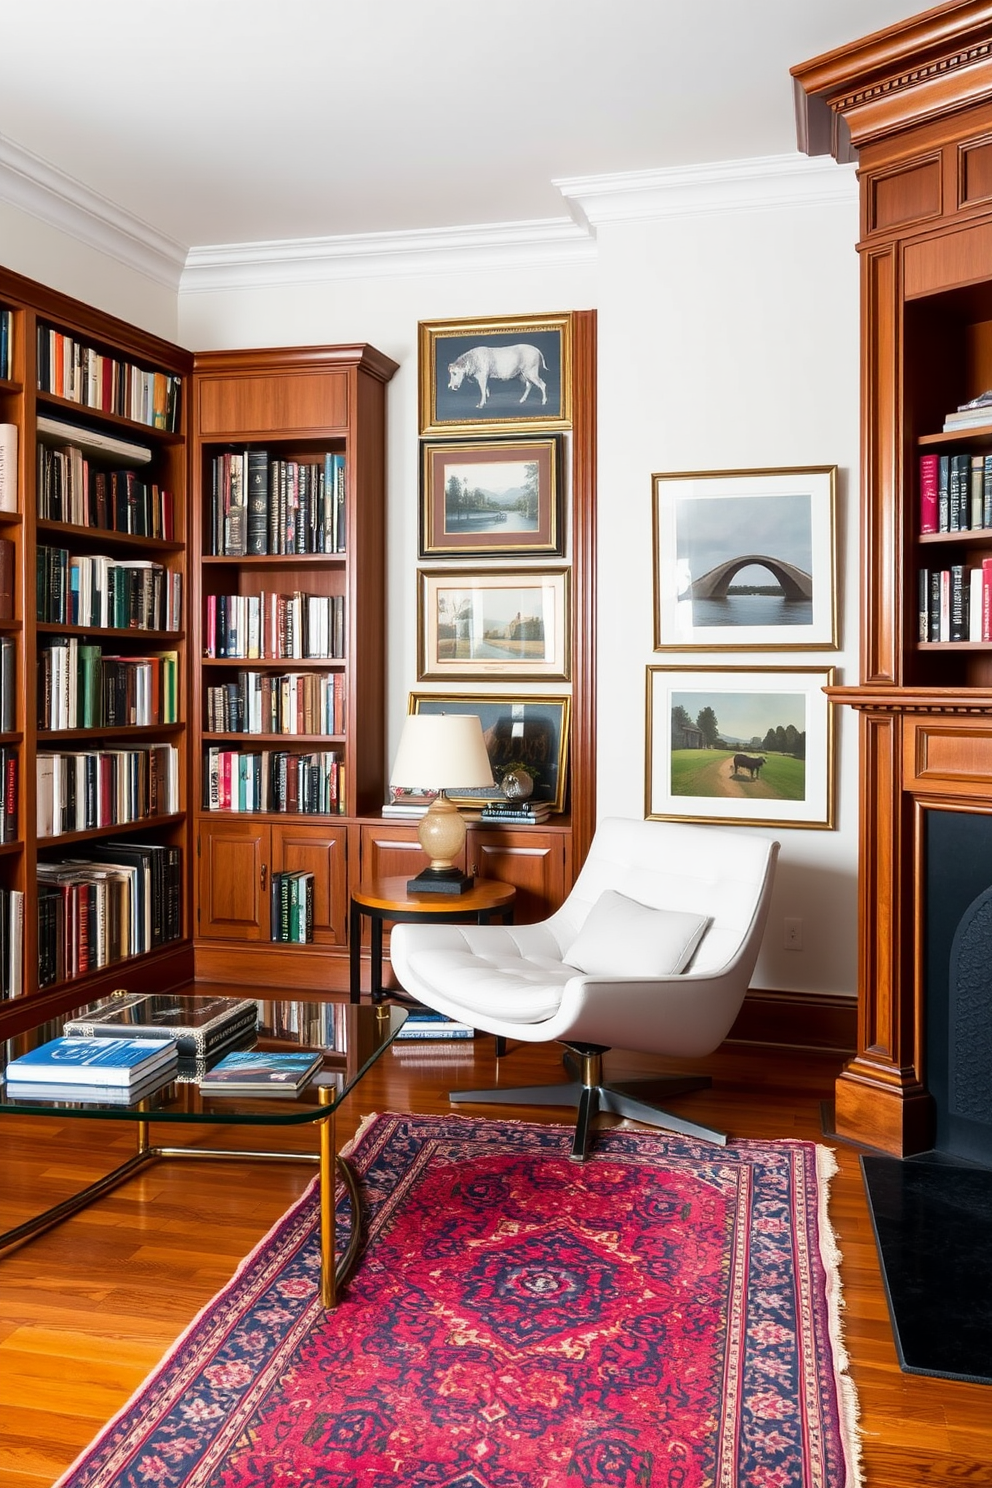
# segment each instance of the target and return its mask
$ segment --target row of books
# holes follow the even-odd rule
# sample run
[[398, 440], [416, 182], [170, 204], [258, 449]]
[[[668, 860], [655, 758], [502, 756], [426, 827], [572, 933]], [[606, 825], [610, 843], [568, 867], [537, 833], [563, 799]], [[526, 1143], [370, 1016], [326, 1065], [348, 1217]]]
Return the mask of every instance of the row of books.
[[83, 643], [75, 636], [48, 640], [39, 649], [38, 664], [37, 727], [48, 730], [153, 725], [177, 722], [178, 713], [179, 659], [176, 650], [161, 651], [142, 656], [105, 655], [99, 645]]
[[271, 459], [265, 449], [252, 448], [240, 452], [226, 451], [213, 457], [211, 468], [211, 553], [216, 556], [243, 556], [345, 552], [345, 455], [329, 452], [312, 461]]
[[70, 555], [67, 549], [39, 545], [36, 556], [37, 619], [44, 623], [104, 629], [126, 629], [174, 631], [182, 627], [182, 574], [149, 560], [120, 561], [103, 555]]
[[6, 999], [21, 995], [23, 988], [23, 957], [24, 895], [22, 891], [0, 887], [0, 998]]
[[7, 380], [12, 379], [13, 355], [13, 312], [8, 308], [0, 307], [0, 378]]
[[346, 1052], [348, 1011], [345, 1003], [300, 1001], [293, 999], [263, 1000], [258, 1002], [258, 1030], [260, 1035], [275, 1040], [286, 1040], [292, 1043], [342, 1052]]
[[345, 730], [345, 679], [342, 673], [301, 673], [275, 674], [239, 671], [236, 679], [206, 687], [206, 725], [209, 731], [260, 734], [342, 735]]
[[919, 621], [918, 634], [920, 641], [947, 642], [992, 641], [992, 558], [985, 558], [980, 566], [952, 565], [945, 569], [921, 569], [919, 575]]
[[345, 767], [336, 751], [296, 753], [284, 751], [240, 752], [212, 746], [206, 750], [204, 777], [204, 807], [210, 811], [271, 812], [284, 814], [335, 815], [345, 812]]
[[163, 743], [129, 749], [66, 752], [40, 751], [36, 760], [37, 782], [37, 833], [42, 838], [118, 825], [176, 813], [179, 808], [179, 752], [174, 745]]
[[277, 943], [307, 944], [313, 942], [314, 916], [314, 873], [302, 870], [276, 872], [272, 874], [270, 889], [270, 940]]
[[91, 464], [83, 450], [77, 444], [56, 448], [38, 444], [37, 516], [41, 519], [171, 541], [176, 533], [173, 495], [153, 482], [145, 482], [134, 469], [110, 470]]
[[992, 453], [955, 452], [946, 454], [926, 453], [919, 457], [920, 492], [920, 532], [925, 535], [992, 528]]
[[19, 778], [19, 762], [16, 749], [7, 745], [0, 747], [0, 819], [0, 842], [11, 842], [16, 840], [18, 833]]
[[177, 846], [121, 841], [89, 846], [85, 858], [37, 864], [38, 891], [39, 986], [52, 985], [149, 950], [179, 938], [181, 931], [181, 852]]
[[152, 427], [175, 432], [180, 428], [181, 378], [177, 375], [147, 369], [119, 358], [110, 356], [56, 328], [38, 323], [37, 354], [38, 390], [102, 412], [109, 413]]
[[346, 604], [344, 595], [326, 595], [301, 592], [282, 593], [264, 592], [257, 595], [207, 595], [205, 603], [205, 656], [211, 659], [341, 659], [345, 656]]

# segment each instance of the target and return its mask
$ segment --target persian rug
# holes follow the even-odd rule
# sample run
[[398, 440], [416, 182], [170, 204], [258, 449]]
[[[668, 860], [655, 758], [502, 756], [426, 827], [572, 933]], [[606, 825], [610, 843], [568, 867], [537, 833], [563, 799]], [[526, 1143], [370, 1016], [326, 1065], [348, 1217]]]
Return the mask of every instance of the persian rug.
[[[571, 1127], [389, 1114], [368, 1118], [350, 1150], [367, 1215], [366, 1249], [336, 1311], [325, 1315], [318, 1300], [318, 1211], [315, 1185], [291, 1208], [56, 1488], [643, 1488], [855, 1488], [859, 1477], [855, 1398], [840, 1337], [838, 1259], [826, 1212], [832, 1153], [811, 1142], [740, 1141], [721, 1148], [658, 1132], [619, 1128], [598, 1134], [588, 1163], [570, 1162]], [[339, 1224], [348, 1227], [351, 1209], [341, 1188]]]

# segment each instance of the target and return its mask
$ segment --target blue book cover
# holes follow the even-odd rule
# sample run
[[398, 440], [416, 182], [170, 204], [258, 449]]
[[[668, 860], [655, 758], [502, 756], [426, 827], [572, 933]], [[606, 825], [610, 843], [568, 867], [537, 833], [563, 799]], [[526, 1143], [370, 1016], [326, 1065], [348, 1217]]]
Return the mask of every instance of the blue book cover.
[[9, 1062], [6, 1071], [7, 1081], [13, 1084], [19, 1080], [50, 1081], [57, 1083], [102, 1084], [125, 1087], [146, 1079], [153, 1070], [178, 1061], [175, 1039], [163, 1040], [116, 1038], [95, 1038], [64, 1036], [50, 1041]]
[[253, 1050], [231, 1051], [200, 1079], [200, 1085], [204, 1091], [215, 1094], [250, 1093], [297, 1094], [324, 1061], [322, 1053], [311, 1050], [302, 1052]]

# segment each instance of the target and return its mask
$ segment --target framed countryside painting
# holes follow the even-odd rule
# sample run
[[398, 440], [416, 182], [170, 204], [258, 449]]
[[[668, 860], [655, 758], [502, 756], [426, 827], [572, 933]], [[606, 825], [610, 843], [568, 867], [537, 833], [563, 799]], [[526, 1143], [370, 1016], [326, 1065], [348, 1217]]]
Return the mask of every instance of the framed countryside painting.
[[561, 434], [542, 437], [422, 442], [420, 484], [420, 557], [470, 557], [561, 556], [564, 550]]
[[569, 428], [571, 419], [571, 315], [563, 314], [419, 323], [419, 387], [421, 435], [452, 433], [533, 432]]
[[465, 572], [458, 569], [420, 570], [418, 602], [418, 676], [421, 680], [448, 677], [476, 680], [487, 678], [568, 680], [569, 674], [569, 628], [568, 573], [567, 569]]
[[823, 689], [835, 683], [834, 667], [716, 669], [658, 665], [647, 667], [646, 789], [645, 814], [650, 819], [676, 819], [780, 827], [833, 828], [834, 816], [833, 709]]
[[[410, 712], [477, 714], [480, 718], [490, 758], [497, 781], [508, 766], [519, 763], [526, 765], [534, 776], [533, 802], [549, 802], [552, 811], [563, 811], [567, 796], [567, 771], [571, 699], [567, 696], [466, 695], [410, 693]], [[461, 805], [471, 805], [474, 800], [492, 798], [492, 791], [481, 790], [473, 793], [452, 793], [451, 798]]]
[[784, 469], [654, 474], [653, 483], [655, 650], [829, 649], [837, 647], [837, 606], [835, 564], [835, 465]]

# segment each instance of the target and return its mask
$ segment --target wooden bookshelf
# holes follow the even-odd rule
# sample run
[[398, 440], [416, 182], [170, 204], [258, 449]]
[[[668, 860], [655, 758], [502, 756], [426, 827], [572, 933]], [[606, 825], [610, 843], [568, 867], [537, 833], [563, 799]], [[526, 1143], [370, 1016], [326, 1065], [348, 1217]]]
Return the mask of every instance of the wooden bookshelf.
[[[0, 889], [23, 898], [23, 960], [18, 993], [0, 1002], [0, 1028], [9, 1029], [25, 1016], [36, 1022], [39, 1007], [53, 1011], [105, 994], [137, 974], [148, 991], [172, 985], [190, 976], [192, 965], [188, 888], [189, 838], [186, 694], [186, 400], [192, 359], [184, 350], [18, 275], [0, 270], [0, 307], [10, 312], [10, 375], [0, 379], [0, 421], [17, 426], [17, 510], [0, 513], [0, 534], [14, 545], [14, 618], [0, 624], [0, 634], [14, 641], [14, 728], [0, 732], [0, 744], [17, 755], [17, 833], [0, 851]], [[182, 871], [177, 936], [144, 951], [96, 965], [98, 957], [114, 955], [112, 939], [89, 922], [97, 907], [95, 894], [87, 893], [82, 914], [63, 935], [63, 953], [86, 938], [86, 955], [58, 959], [57, 975], [39, 986], [38, 867], [87, 854], [110, 841], [149, 843], [177, 851]], [[108, 723], [99, 711], [87, 726], [52, 727], [38, 683], [40, 661], [53, 642], [71, 642], [128, 659], [166, 650], [176, 654], [177, 705], [169, 721], [141, 726]], [[118, 565], [155, 564], [183, 594], [166, 627], [102, 626], [91, 611], [46, 610], [54, 595], [38, 593], [39, 551], [48, 548], [85, 560], [102, 555]], [[85, 462], [90, 473], [137, 469], [129, 453], [140, 446], [142, 483], [169, 493], [169, 539], [153, 531], [142, 508], [131, 531], [90, 525], [89, 483], [70, 520], [51, 521], [40, 515], [43, 453], [72, 447], [76, 483]], [[131, 800], [105, 792], [101, 816], [97, 800], [84, 801], [60, 822], [65, 831], [39, 833], [38, 762], [48, 752], [107, 756], [119, 750], [142, 751], [131, 773]], [[142, 782], [151, 744], [169, 749], [175, 766], [171, 810], [153, 812]], [[151, 580], [135, 580], [135, 591], [150, 592]], [[129, 819], [107, 820], [119, 812]]]
[[[193, 598], [193, 785], [198, 881], [195, 934], [197, 976], [264, 985], [329, 985], [328, 953], [346, 948], [348, 835], [357, 818], [378, 812], [385, 795], [385, 393], [397, 365], [368, 344], [200, 354], [195, 358], [192, 418], [192, 540], [197, 559]], [[316, 638], [309, 631], [301, 655], [272, 655], [287, 642], [277, 625], [251, 655], [220, 656], [214, 620], [222, 599], [258, 600], [258, 611], [270, 614], [271, 597], [299, 593], [343, 605], [342, 655], [309, 654]], [[274, 677], [341, 679], [344, 698], [336, 720], [283, 716], [261, 730], [218, 725], [210, 706], [215, 690], [243, 676], [257, 689]], [[221, 504], [230, 490], [224, 456], [260, 465], [266, 456], [266, 552], [247, 552], [240, 518], [225, 529]], [[270, 894], [273, 874], [299, 869], [315, 875], [313, 943], [303, 945], [275, 943]], [[285, 495], [277, 522], [269, 521], [287, 477], [302, 469], [326, 471], [331, 456], [343, 461], [343, 518], [332, 538], [333, 516], [320, 520], [330, 476], [310, 502], [316, 520], [287, 520]], [[322, 778], [311, 802], [304, 803], [305, 772], [299, 770], [296, 800], [284, 811], [276, 787], [279, 755], [336, 755], [334, 781]], [[252, 776], [240, 798], [217, 781], [210, 750], [250, 757]], [[240, 625], [234, 650], [247, 650], [245, 629]]]
[[[945, 416], [992, 386], [992, 17], [988, 6], [955, 0], [794, 68], [801, 147], [858, 161], [861, 205], [862, 427], [862, 570], [861, 671], [859, 685], [830, 689], [833, 700], [858, 710], [861, 736], [859, 1050], [836, 1084], [836, 1132], [901, 1156], [933, 1146], [941, 1103], [934, 1097], [949, 1023], [928, 1037], [940, 972], [931, 945], [943, 933], [930, 908], [963, 859], [985, 856], [960, 850], [944, 866], [931, 845], [952, 827], [972, 834], [992, 812], [992, 644], [920, 640], [919, 570], [975, 565], [992, 552], [992, 529], [921, 535], [920, 457], [924, 452], [992, 451], [992, 426], [945, 432]], [[989, 1016], [977, 1012], [969, 1042], [988, 1048]]]

